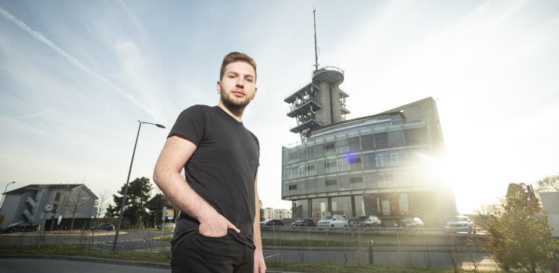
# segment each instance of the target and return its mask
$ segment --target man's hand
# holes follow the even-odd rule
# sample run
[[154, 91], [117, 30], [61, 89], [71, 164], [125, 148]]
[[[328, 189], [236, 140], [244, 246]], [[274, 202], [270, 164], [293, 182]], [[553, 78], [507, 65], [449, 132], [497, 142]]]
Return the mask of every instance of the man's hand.
[[266, 267], [265, 261], [261, 250], [255, 250], [254, 255], [254, 267], [253, 272], [256, 273], [265, 273], [267, 268]]
[[213, 211], [213, 213], [209, 213], [209, 215], [205, 215], [203, 219], [199, 219], [200, 223], [199, 229], [199, 233], [207, 237], [224, 237], [227, 233], [228, 229], [234, 229], [238, 234], [241, 231], [223, 216], [217, 212]]

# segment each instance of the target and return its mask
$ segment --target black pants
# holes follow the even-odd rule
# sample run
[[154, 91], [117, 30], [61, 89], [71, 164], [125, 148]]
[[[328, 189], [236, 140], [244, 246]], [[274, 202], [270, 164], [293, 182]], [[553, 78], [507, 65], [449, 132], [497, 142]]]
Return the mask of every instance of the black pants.
[[236, 236], [240, 236], [235, 231], [230, 229], [226, 236], [217, 238], [205, 236], [196, 231], [184, 235], [172, 245], [172, 260], [171, 264], [173, 273], [207, 273], [211, 272], [220, 273], [252, 273], [254, 264], [254, 250], [250, 247], [240, 242]]

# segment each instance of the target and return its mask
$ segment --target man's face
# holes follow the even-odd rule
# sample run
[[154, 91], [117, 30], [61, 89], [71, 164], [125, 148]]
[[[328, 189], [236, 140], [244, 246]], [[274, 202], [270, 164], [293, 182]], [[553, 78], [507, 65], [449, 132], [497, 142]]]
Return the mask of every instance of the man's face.
[[235, 62], [228, 64], [225, 68], [225, 72], [223, 78], [217, 84], [218, 93], [221, 94], [221, 101], [225, 106], [231, 110], [240, 110], [245, 108], [255, 96], [257, 92], [257, 89], [255, 85], [255, 72], [253, 67], [249, 64], [245, 62]]

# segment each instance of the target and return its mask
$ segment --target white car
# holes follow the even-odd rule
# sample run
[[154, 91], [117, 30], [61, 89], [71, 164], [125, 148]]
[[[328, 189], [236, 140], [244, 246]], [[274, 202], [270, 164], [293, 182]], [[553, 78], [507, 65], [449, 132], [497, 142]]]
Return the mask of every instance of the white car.
[[343, 215], [335, 214], [331, 216], [325, 216], [321, 219], [320, 219], [316, 225], [317, 228], [331, 228], [348, 227], [349, 224], [347, 216]]
[[475, 227], [474, 222], [470, 220], [468, 216], [459, 215], [459, 216], [452, 217], [448, 219], [445, 228], [448, 231], [466, 231], [469, 233], [474, 232], [475, 234]]

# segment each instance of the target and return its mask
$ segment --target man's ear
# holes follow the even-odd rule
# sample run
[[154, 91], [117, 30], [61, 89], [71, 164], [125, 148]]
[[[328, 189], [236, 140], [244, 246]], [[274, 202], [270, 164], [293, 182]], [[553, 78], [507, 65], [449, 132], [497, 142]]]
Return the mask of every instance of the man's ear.
[[259, 88], [255, 87], [255, 91], [252, 99], [254, 99], [256, 96], [258, 89]]
[[221, 94], [221, 83], [222, 82], [218, 81], [217, 80], [216, 87], [218, 94]]

